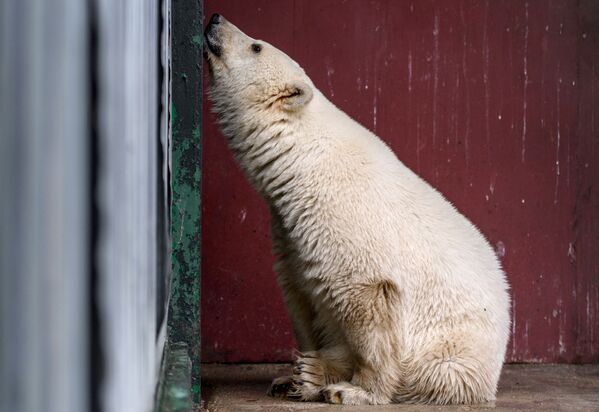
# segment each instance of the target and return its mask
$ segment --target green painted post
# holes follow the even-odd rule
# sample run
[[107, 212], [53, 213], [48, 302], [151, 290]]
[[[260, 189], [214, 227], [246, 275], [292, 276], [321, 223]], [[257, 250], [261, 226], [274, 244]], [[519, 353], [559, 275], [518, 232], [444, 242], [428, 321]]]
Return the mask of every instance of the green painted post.
[[159, 410], [185, 410], [180, 400], [175, 399], [184, 393], [181, 389], [188, 363], [182, 360], [186, 350], [190, 361], [190, 385], [192, 409], [199, 409], [200, 401], [200, 278], [201, 246], [201, 125], [202, 103], [202, 54], [203, 0], [171, 0], [171, 41], [172, 99], [171, 114], [172, 136], [172, 170], [171, 185], [172, 193], [171, 216], [172, 256], [172, 272], [168, 324], [168, 342], [165, 350], [163, 382], [159, 390], [162, 394], [159, 404]]

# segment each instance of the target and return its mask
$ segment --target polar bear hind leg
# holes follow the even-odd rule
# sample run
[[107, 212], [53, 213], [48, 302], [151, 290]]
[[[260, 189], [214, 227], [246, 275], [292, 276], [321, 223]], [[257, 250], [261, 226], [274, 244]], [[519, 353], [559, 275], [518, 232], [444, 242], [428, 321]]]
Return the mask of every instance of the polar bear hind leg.
[[399, 403], [412, 403], [445, 405], [452, 404], [473, 404], [482, 403], [494, 400], [500, 366], [496, 367], [491, 360], [484, 361], [467, 348], [461, 348], [454, 343], [442, 341], [434, 349], [424, 352], [423, 358], [414, 358], [405, 362], [406, 367], [402, 368], [404, 377], [393, 400]]

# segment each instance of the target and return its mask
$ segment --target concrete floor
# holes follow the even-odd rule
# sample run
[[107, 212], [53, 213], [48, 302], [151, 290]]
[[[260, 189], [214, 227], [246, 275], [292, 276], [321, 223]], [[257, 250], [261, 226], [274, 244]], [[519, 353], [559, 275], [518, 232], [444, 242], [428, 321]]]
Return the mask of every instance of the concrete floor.
[[498, 411], [524, 410], [531, 411], [599, 411], [599, 365], [509, 365], [504, 368], [499, 388], [497, 401], [492, 404], [446, 407], [396, 405], [380, 406], [335, 406], [322, 403], [304, 403], [268, 397], [266, 393], [272, 378], [290, 374], [290, 366], [277, 364], [243, 365], [227, 365], [205, 364], [202, 370], [202, 397], [205, 411], [217, 412], [224, 411], [271, 411], [276, 412], [306, 410], [317, 412], [334, 411], [425, 411], [430, 410], [469, 411], [487, 409]]

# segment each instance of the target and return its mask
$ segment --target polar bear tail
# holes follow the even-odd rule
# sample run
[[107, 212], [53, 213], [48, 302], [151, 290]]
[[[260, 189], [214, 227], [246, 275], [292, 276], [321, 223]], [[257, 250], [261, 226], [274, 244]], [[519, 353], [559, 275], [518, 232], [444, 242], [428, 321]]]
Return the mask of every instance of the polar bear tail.
[[447, 342], [437, 347], [438, 350], [429, 352], [421, 358], [414, 358], [404, 363], [402, 382], [397, 388], [393, 401], [399, 403], [448, 405], [449, 404], [471, 404], [482, 403], [494, 400], [495, 396], [500, 367], [494, 368], [493, 362], [487, 363], [469, 355], [466, 350], [456, 350], [456, 346]]

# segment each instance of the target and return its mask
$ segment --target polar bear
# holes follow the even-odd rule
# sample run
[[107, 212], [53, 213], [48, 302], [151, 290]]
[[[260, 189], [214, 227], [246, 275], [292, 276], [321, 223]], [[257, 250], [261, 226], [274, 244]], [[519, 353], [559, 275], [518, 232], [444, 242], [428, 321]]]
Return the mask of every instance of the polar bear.
[[271, 208], [273, 247], [277, 260], [275, 267], [300, 348], [291, 376], [274, 379], [269, 394], [283, 394], [293, 399], [351, 405], [393, 403], [471, 404], [493, 400], [505, 355], [510, 325], [508, 283], [492, 248], [480, 232], [437, 191], [405, 166], [379, 138], [350, 118], [323, 96], [296, 62], [270, 44], [250, 38], [218, 14], [212, 16], [204, 34], [210, 81], [209, 95], [222, 130], [231, 149], [252, 184]]

